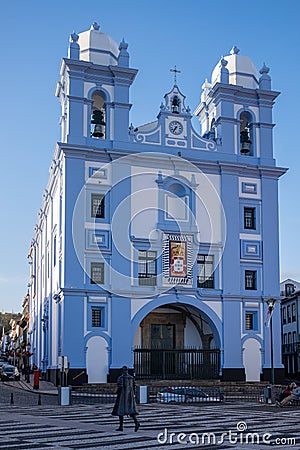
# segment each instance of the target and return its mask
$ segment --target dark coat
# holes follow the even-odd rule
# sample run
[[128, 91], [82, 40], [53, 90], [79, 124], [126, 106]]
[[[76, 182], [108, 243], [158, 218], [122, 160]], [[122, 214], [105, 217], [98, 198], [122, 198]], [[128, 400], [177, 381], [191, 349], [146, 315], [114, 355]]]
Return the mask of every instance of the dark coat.
[[131, 415], [134, 414], [134, 415], [138, 414], [135, 398], [134, 391], [134, 378], [127, 373], [123, 373], [117, 380], [117, 398], [115, 404], [113, 408], [112, 415], [117, 416]]

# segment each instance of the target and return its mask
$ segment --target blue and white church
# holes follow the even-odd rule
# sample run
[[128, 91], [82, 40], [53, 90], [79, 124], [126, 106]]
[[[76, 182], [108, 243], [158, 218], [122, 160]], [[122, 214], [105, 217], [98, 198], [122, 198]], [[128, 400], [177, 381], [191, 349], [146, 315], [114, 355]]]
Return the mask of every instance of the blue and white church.
[[[69, 363], [68, 384], [114, 382], [125, 363], [139, 379], [172, 379], [242, 381], [271, 380], [271, 372], [279, 382], [283, 375], [281, 356], [280, 315], [279, 301], [275, 305], [272, 316], [273, 340], [271, 346], [270, 327], [265, 326], [269, 299], [279, 299], [279, 274], [278, 181], [287, 169], [277, 167], [273, 154], [273, 132], [272, 109], [279, 92], [272, 91], [269, 70], [264, 64], [259, 73], [249, 57], [241, 55], [237, 46], [219, 61], [204, 84], [199, 106], [192, 113], [176, 80], [169, 92], [164, 95], [156, 117], [151, 123], [133, 125], [130, 121], [130, 90], [138, 71], [130, 67], [128, 45], [124, 40], [119, 45], [94, 23], [88, 31], [71, 35], [67, 59], [63, 57], [55, 93], [61, 104], [61, 140], [56, 145], [29, 254], [30, 272], [30, 334], [32, 358], [47, 379], [57, 384], [60, 382], [59, 357], [66, 356]], [[199, 132], [192, 125], [193, 114], [200, 120]]]

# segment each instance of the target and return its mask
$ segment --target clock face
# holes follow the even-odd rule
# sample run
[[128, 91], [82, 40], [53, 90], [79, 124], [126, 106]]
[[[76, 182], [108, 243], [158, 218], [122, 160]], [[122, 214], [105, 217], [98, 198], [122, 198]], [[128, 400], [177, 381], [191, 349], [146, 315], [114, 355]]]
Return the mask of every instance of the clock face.
[[182, 133], [183, 129], [183, 125], [178, 121], [171, 121], [169, 125], [169, 129], [173, 134], [178, 135]]

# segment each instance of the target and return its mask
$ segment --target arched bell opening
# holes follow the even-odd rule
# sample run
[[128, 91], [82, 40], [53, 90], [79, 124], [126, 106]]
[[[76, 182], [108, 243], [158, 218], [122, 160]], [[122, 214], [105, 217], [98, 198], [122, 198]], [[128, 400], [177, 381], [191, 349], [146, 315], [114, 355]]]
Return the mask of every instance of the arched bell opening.
[[171, 109], [172, 113], [175, 114], [179, 114], [180, 110], [180, 101], [178, 96], [176, 95], [172, 98]]
[[136, 377], [140, 379], [218, 379], [220, 370], [220, 357], [219, 340], [208, 317], [194, 306], [175, 303], [171, 303], [152, 310], [140, 323], [134, 338], [134, 366]]
[[243, 111], [240, 115], [240, 154], [247, 156], [250, 156], [254, 154], [253, 149], [253, 123], [252, 117], [250, 113], [246, 111]]
[[96, 91], [92, 96], [92, 102], [93, 100], [91, 111], [91, 137], [96, 138], [100, 138], [105, 139], [106, 135], [106, 96], [101, 91]]

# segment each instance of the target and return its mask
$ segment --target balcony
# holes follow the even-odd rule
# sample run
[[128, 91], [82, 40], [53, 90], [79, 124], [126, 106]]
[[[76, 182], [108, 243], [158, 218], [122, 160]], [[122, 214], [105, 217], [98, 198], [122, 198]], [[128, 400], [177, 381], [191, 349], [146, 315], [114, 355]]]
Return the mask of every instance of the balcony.
[[282, 346], [282, 354], [299, 354], [300, 352], [300, 342], [296, 342], [294, 343], [283, 344]]

